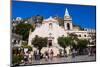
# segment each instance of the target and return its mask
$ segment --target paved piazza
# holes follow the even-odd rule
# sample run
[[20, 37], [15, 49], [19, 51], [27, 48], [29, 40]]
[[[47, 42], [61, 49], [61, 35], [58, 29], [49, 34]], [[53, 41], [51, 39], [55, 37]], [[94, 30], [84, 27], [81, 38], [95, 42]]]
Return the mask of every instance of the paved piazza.
[[[95, 56], [91, 56], [85, 55], [83, 56], [77, 56], [74, 58], [73, 58], [70, 56], [66, 58], [67, 57], [62, 57], [60, 58], [54, 57], [53, 60], [50, 60], [50, 58], [47, 62], [45, 59], [37, 60], [33, 60], [33, 61], [32, 65], [36, 64], [34, 65], [41, 64], [47, 64], [51, 63], [49, 64], [56, 63], [66, 63], [73, 62], [77, 62], [90, 61], [95, 61], [96, 60]], [[30, 63], [29, 65], [31, 65]], [[22, 63], [22, 65], [23, 65], [23, 64]], [[27, 63], [27, 65], [28, 65], [28, 64]]]

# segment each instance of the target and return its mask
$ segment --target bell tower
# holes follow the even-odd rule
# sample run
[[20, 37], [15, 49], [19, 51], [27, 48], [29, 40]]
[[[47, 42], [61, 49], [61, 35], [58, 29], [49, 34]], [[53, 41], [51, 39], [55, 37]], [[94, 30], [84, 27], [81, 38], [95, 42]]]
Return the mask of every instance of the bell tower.
[[64, 19], [64, 26], [65, 30], [72, 30], [73, 28], [72, 22], [72, 18], [71, 18], [67, 9], [67, 7], [65, 12]]

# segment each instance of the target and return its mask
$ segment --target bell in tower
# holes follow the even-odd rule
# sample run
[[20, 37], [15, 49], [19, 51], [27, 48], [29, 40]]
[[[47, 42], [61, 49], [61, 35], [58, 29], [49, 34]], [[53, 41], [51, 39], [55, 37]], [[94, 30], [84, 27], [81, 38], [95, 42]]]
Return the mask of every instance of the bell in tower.
[[71, 18], [67, 9], [67, 7], [65, 12], [64, 19], [64, 26], [65, 30], [72, 30], [73, 28], [72, 22], [72, 18]]

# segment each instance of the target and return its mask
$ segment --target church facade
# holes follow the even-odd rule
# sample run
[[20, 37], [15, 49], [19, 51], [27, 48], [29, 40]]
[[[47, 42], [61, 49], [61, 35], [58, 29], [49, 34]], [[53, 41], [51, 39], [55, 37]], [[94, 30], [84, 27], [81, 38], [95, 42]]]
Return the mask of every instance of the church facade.
[[[58, 37], [62, 37], [62, 36], [66, 37], [69, 35], [67, 34], [74, 33], [78, 36], [79, 39], [88, 39], [88, 40], [92, 38], [90, 37], [87, 30], [81, 30], [80, 27], [76, 26], [74, 26], [73, 22], [72, 24], [72, 20], [71, 16], [70, 16], [68, 11], [66, 7], [64, 18], [64, 26], [60, 26], [58, 20], [52, 17], [47, 18], [49, 19], [44, 19], [42, 23], [43, 24], [38, 23], [37, 22], [36, 27], [34, 31], [33, 32], [30, 30], [28, 42], [28, 45], [32, 46], [32, 39], [37, 35], [41, 37], [47, 37], [48, 39], [48, 46], [52, 45], [50, 46], [52, 47], [46, 47], [42, 48], [41, 53], [43, 53], [47, 50], [48, 50], [52, 49], [54, 53], [54, 56], [57, 56], [59, 53], [59, 49], [62, 49], [63, 51], [63, 48], [59, 46], [58, 41], [57, 42]], [[70, 47], [68, 47], [66, 48], [67, 54], [70, 54]], [[36, 49], [33, 45], [33, 50], [37, 50]]]

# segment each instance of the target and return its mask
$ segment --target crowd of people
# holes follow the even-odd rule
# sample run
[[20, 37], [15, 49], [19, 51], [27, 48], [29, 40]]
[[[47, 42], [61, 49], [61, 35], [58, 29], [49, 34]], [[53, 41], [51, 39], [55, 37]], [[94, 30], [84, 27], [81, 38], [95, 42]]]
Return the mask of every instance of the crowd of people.
[[46, 60], [44, 61], [53, 60], [53, 57], [54, 53], [52, 49], [50, 51], [48, 50], [44, 52], [46, 53], [42, 54], [43, 53], [39, 52], [39, 50], [35, 50], [34, 52], [30, 51], [24, 52], [24, 60], [22, 60], [22, 63], [27, 64], [33, 64], [31, 63], [35, 61], [33, 60], [37, 61], [35, 60], [39, 60], [43, 58]]
[[[32, 51], [28, 51], [24, 53], [24, 58], [23, 62], [26, 64], [30, 64], [35, 61], [38, 60], [43, 59], [44, 57], [45, 61], [53, 60], [54, 56], [54, 53], [52, 49], [50, 50], [48, 50], [43, 53], [39, 52], [39, 50], [35, 50], [34, 52]], [[60, 57], [61, 57], [64, 56], [62, 57], [67, 57], [67, 52], [65, 51], [60, 51]], [[77, 52], [74, 50], [72, 50], [72, 58], [74, 58], [75, 57]]]
[[[21, 62], [22, 65], [22, 63], [25, 64], [31, 64], [35, 62], [33, 61], [37, 61], [43, 59], [46, 61], [53, 60], [54, 58], [54, 51], [52, 49], [48, 50], [47, 49], [44, 53], [40, 53], [42, 52], [40, 51], [38, 49], [34, 51], [25, 51], [27, 52], [22, 51], [18, 54], [20, 54], [24, 57], [23, 58]], [[68, 56], [66, 51], [61, 51], [63, 50], [59, 51], [59, 55], [57, 56], [62, 57], [67, 57]], [[78, 51], [74, 49], [73, 50], [72, 48], [71, 53], [72, 58], [75, 58], [76, 54], [77, 56]], [[89, 50], [88, 54], [90, 55], [94, 54], [92, 55], [95, 55], [94, 51], [95, 53], [95, 49], [93, 52], [93, 48], [92, 50], [91, 48], [92, 52]]]

